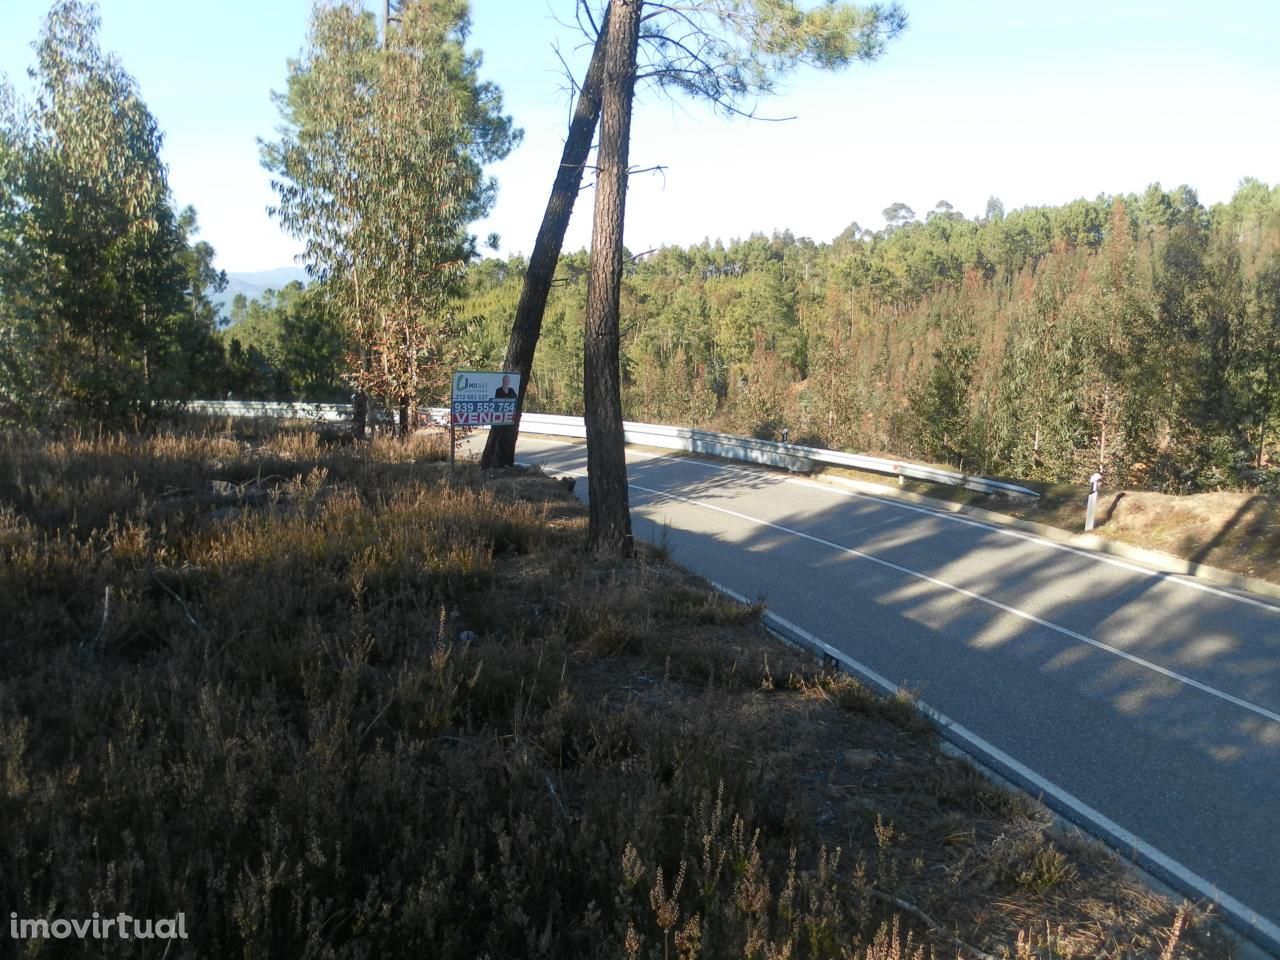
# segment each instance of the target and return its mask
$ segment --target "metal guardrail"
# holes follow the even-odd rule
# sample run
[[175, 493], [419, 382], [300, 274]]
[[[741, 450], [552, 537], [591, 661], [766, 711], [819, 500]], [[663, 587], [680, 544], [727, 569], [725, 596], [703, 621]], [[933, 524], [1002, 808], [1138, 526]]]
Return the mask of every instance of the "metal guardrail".
[[[815, 465], [810, 457], [791, 454], [779, 444], [688, 428], [624, 421], [624, 437], [627, 443], [666, 449], [698, 453], [780, 468], [799, 473], [811, 473]], [[559, 436], [585, 438], [586, 432], [583, 418], [540, 414], [521, 414], [521, 429], [528, 432]]]
[[[800, 473], [811, 473], [815, 464], [827, 464], [962, 487], [980, 492], [1026, 497], [1039, 497], [1037, 492], [1020, 485], [902, 461], [841, 452], [795, 444], [761, 440], [696, 429], [624, 421], [624, 432], [627, 443], [701, 453], [783, 468]], [[531, 432], [579, 438], [586, 437], [582, 418], [526, 413], [521, 416], [521, 429]], [[438, 413], [447, 417], [448, 410], [440, 409]]]
[[192, 400], [183, 405], [187, 412], [204, 415], [269, 419], [304, 420], [314, 422], [339, 423], [350, 421], [353, 409], [351, 404], [295, 403], [281, 402]]
[[[623, 421], [626, 443], [698, 453], [785, 469], [799, 473], [812, 473], [815, 464], [827, 464], [965, 488], [979, 492], [1037, 498], [1038, 492], [1019, 485], [908, 462], [787, 443], [779, 443], [690, 428]], [[352, 414], [351, 404], [314, 404], [235, 401], [190, 401], [185, 406], [189, 412], [220, 416], [296, 419], [334, 423], [349, 420]], [[587, 435], [583, 418], [525, 412], [521, 417], [521, 429], [531, 433], [581, 439]], [[447, 426], [449, 415], [448, 408], [430, 408], [427, 412], [434, 422]]]
[[817, 462], [888, 474], [942, 484], [958, 486], [983, 493], [998, 493], [1011, 496], [1039, 498], [1038, 492], [1016, 484], [912, 463], [843, 452], [787, 444], [783, 446]]

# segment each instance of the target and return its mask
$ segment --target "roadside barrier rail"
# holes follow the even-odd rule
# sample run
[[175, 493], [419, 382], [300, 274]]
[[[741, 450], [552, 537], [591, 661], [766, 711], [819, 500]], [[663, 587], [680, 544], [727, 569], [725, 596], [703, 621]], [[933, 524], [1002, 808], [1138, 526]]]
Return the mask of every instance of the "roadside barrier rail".
[[342, 423], [352, 420], [352, 404], [298, 403], [282, 402], [194, 400], [183, 404], [187, 412], [201, 415], [264, 419], [302, 420], [327, 423]]
[[[898, 460], [854, 454], [796, 444], [754, 439], [692, 428], [623, 421], [625, 440], [630, 444], [697, 453], [784, 469], [798, 473], [811, 473], [817, 464], [838, 466], [1015, 497], [1037, 498], [1039, 493], [1021, 485]], [[316, 404], [242, 401], [190, 401], [184, 406], [188, 412], [217, 416], [305, 420], [314, 422], [337, 423], [349, 421], [353, 413], [351, 404]], [[548, 414], [522, 413], [521, 429], [526, 432], [551, 436], [583, 439], [587, 435], [583, 418]], [[430, 408], [427, 412], [434, 422], [448, 426], [448, 408]], [[385, 414], [374, 419], [386, 419]]]

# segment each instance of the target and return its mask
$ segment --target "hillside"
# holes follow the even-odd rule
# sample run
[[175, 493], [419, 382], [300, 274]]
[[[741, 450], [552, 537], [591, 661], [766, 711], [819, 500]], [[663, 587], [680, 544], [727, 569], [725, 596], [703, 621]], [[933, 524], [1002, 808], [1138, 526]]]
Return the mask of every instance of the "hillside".
[[[9, 435], [0, 452], [0, 726], [0, 898], [20, 916], [87, 916], [102, 905], [160, 917], [185, 912], [193, 956], [232, 956], [858, 957], [873, 960], [934, 956], [1226, 958], [1230, 941], [1205, 916], [1143, 888], [1114, 858], [957, 760], [945, 758], [906, 694], [888, 702], [777, 642], [759, 629], [759, 610], [730, 602], [650, 550], [631, 561], [602, 561], [585, 553], [585, 508], [560, 484], [533, 473], [447, 469], [437, 439], [355, 446], [317, 434], [249, 432], [38, 441]], [[99, 956], [135, 955], [113, 940]]]
[[291, 266], [278, 268], [272, 270], [238, 273], [227, 273], [228, 286], [222, 293], [215, 295], [212, 299], [224, 323], [231, 317], [231, 305], [237, 295], [243, 294], [248, 300], [260, 299], [268, 290], [279, 290], [291, 282], [308, 283], [307, 273], [301, 268]]
[[[713, 427], [774, 438], [786, 427], [792, 439], [829, 447], [948, 463], [971, 471], [1047, 483], [1079, 483], [1099, 468], [1114, 485], [1172, 493], [1280, 487], [1276, 437], [1280, 427], [1280, 189], [1247, 179], [1230, 202], [1206, 209], [1186, 186], [1006, 213], [996, 201], [980, 219], [969, 219], [943, 205], [920, 219], [902, 209], [887, 229], [873, 233], [854, 225], [828, 244], [782, 232], [739, 241], [664, 248], [629, 264], [622, 294], [624, 405], [630, 419]], [[529, 400], [549, 412], [581, 412], [581, 331], [586, 292], [586, 254], [564, 255], [544, 322]], [[500, 362], [523, 271], [522, 261], [486, 261], [473, 267], [460, 314], [476, 320], [473, 341]]]

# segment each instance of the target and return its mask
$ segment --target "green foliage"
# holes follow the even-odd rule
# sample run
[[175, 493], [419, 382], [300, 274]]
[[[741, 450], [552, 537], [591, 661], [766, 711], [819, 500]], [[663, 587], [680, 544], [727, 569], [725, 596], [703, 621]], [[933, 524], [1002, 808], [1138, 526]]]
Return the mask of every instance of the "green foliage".
[[[624, 395], [628, 417], [773, 436], [785, 425], [796, 439], [842, 448], [920, 458], [1043, 482], [1078, 482], [1100, 467], [1111, 480], [1173, 491], [1275, 484], [1280, 369], [1280, 189], [1246, 180], [1230, 202], [1209, 210], [1185, 187], [1007, 212], [994, 198], [981, 220], [969, 220], [941, 203], [921, 222], [899, 204], [890, 208], [890, 226], [876, 234], [852, 226], [827, 245], [783, 232], [660, 250], [629, 267], [622, 290]], [[563, 256], [528, 399], [539, 409], [568, 413], [580, 409], [582, 254]], [[487, 265], [472, 271], [462, 310], [500, 319], [519, 287], [509, 274]]]
[[845, 2], [828, 2], [806, 11], [790, 0], [703, 0], [675, 7], [655, 3], [640, 41], [639, 73], [660, 85], [708, 101], [724, 113], [741, 113], [745, 99], [773, 92], [778, 79], [800, 64], [836, 70], [856, 61], [873, 61], [906, 26], [906, 14], [898, 4], [861, 6]]
[[969, 402], [977, 351], [974, 339], [971, 303], [958, 303], [940, 297], [934, 309], [940, 309], [938, 347], [932, 352], [932, 367], [909, 392], [910, 410], [916, 430], [915, 445], [930, 456], [950, 462], [962, 462], [969, 453], [968, 433], [970, 421]]
[[276, 212], [285, 228], [304, 240], [310, 269], [324, 286], [336, 312], [347, 320], [357, 352], [349, 378], [360, 387], [396, 405], [424, 397], [447, 379], [444, 363], [456, 340], [448, 303], [474, 245], [464, 226], [491, 205], [494, 187], [480, 175], [480, 163], [503, 156], [515, 139], [495, 88], [476, 79], [479, 56], [465, 53], [466, 3], [404, 3], [380, 43], [374, 18], [353, 1], [316, 6], [304, 57], [291, 62], [287, 94], [276, 97], [284, 122], [280, 141], [262, 145], [263, 163], [275, 174], [280, 203]]
[[466, 155], [471, 165], [471, 178], [476, 188], [465, 218], [469, 222], [485, 217], [496, 198], [497, 184], [494, 178], [484, 178], [479, 171], [483, 165], [504, 159], [523, 138], [523, 131], [515, 127], [511, 117], [503, 113], [503, 95], [498, 85], [480, 78], [483, 56], [480, 50], [467, 49], [466, 44], [470, 31], [469, 0], [393, 0], [391, 7], [393, 26], [384, 29], [384, 36], [409, 46], [428, 43], [443, 59], [443, 67], [452, 93], [459, 98], [465, 132]]
[[350, 392], [342, 382], [349, 351], [348, 332], [321, 287], [292, 282], [280, 291], [269, 291], [259, 300], [250, 301], [238, 294], [232, 303], [231, 326], [219, 334], [227, 353], [225, 389], [237, 398], [267, 400], [297, 400], [309, 402], [332, 402], [345, 400]]
[[181, 398], [208, 387], [220, 366], [208, 294], [225, 281], [212, 267], [213, 250], [206, 244], [189, 245], [195, 226], [194, 210], [175, 215], [159, 153], [162, 137], [134, 82], [114, 57], [99, 50], [95, 8], [75, 0], [61, 0], [52, 8], [37, 48], [35, 103], [23, 106], [6, 85], [0, 101], [0, 415], [22, 420], [60, 410], [61, 416], [109, 419], [146, 411], [158, 401]]

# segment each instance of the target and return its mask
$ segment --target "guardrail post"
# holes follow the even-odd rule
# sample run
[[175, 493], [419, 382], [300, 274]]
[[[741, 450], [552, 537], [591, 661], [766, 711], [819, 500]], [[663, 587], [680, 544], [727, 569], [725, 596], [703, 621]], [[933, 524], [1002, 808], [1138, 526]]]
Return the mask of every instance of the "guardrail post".
[[1086, 515], [1084, 530], [1088, 533], [1094, 529], [1095, 522], [1096, 506], [1100, 483], [1103, 475], [1099, 472], [1095, 472], [1090, 478], [1091, 490], [1087, 500]]

